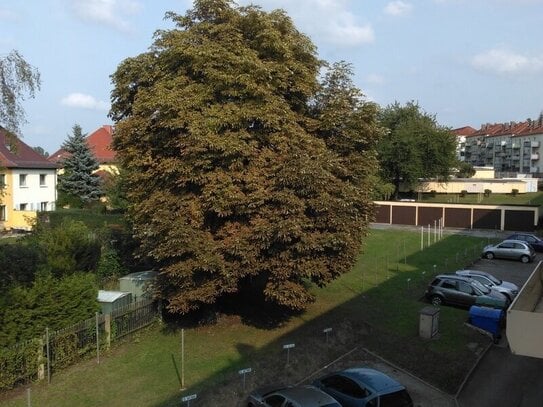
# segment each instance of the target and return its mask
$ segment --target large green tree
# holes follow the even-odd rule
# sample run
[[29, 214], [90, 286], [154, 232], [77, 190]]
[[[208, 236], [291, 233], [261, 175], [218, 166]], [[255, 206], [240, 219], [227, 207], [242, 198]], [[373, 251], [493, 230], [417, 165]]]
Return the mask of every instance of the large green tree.
[[6, 55], [0, 56], [0, 125], [14, 134], [18, 134], [21, 124], [25, 122], [25, 113], [21, 103], [27, 95], [33, 99], [36, 91], [40, 89], [40, 76], [39, 71], [28, 63], [18, 51], [14, 50]]
[[59, 191], [69, 198], [60, 199], [60, 205], [64, 199], [71, 203], [80, 201], [83, 205], [99, 199], [102, 193], [100, 177], [93, 172], [100, 168], [97, 160], [90, 149], [80, 126], [76, 124], [73, 127], [73, 132], [63, 144], [62, 147], [68, 154], [62, 161], [63, 172], [58, 179], [58, 185]]
[[456, 139], [449, 129], [438, 124], [434, 116], [423, 111], [417, 103], [409, 102], [402, 106], [397, 102], [381, 110], [379, 114], [380, 123], [385, 129], [385, 133], [378, 145], [379, 157], [382, 179], [395, 185], [394, 197], [397, 197], [402, 185], [408, 188], [414, 187], [420, 178], [438, 178], [445, 179], [449, 177], [452, 169], [457, 165], [456, 150]]
[[230, 0], [197, 0], [186, 15], [168, 14], [176, 25], [174, 29], [157, 32], [151, 51], [123, 61], [112, 77], [114, 85], [111, 115], [117, 124], [113, 143], [126, 174], [130, 216], [143, 253], [154, 259], [161, 271], [158, 283], [158, 295], [166, 300], [169, 311], [183, 313], [215, 301], [226, 294], [248, 290], [261, 294], [267, 301], [300, 310], [312, 299], [307, 283], [323, 285], [350, 269], [360, 248], [361, 237], [373, 213], [368, 198], [372, 188], [365, 178], [376, 169], [372, 148], [377, 132], [375, 106], [366, 102], [349, 81], [349, 70], [334, 66], [322, 85], [317, 82], [321, 65], [311, 40], [297, 31], [289, 17], [282, 11], [265, 12], [256, 6], [238, 7]]

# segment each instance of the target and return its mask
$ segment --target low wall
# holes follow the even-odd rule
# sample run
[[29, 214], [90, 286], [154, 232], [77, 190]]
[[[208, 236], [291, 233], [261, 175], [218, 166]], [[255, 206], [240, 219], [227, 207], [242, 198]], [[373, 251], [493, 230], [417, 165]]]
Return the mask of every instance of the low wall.
[[512, 354], [543, 358], [543, 285], [542, 281], [543, 275], [543, 262], [539, 262], [534, 270], [507, 311], [507, 322], [506, 333]]

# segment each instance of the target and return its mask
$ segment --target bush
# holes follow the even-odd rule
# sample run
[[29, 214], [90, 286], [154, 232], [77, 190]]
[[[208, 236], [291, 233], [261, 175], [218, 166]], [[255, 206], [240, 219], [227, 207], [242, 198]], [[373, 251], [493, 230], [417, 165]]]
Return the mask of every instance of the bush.
[[460, 197], [465, 197], [468, 193], [468, 191], [466, 190], [462, 190], [460, 193]]
[[433, 197], [437, 196], [436, 195], [436, 191], [435, 190], [431, 190], [430, 192], [430, 196]]
[[517, 189], [512, 189], [512, 195], [515, 196], [519, 193], [519, 190]]
[[484, 195], [485, 197], [489, 197], [491, 195], [492, 191], [489, 189], [485, 189], [484, 191]]

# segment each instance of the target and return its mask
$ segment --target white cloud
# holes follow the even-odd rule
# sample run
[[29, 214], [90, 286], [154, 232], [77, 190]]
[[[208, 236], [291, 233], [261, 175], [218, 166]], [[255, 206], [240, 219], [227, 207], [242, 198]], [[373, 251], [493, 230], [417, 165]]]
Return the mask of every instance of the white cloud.
[[[299, 29], [318, 42], [331, 44], [344, 47], [356, 46], [375, 42], [375, 34], [372, 25], [367, 22], [362, 22], [351, 9], [356, 2], [352, 0], [258, 0], [258, 4], [269, 10], [279, 8], [284, 9], [292, 18]], [[241, 0], [237, 2], [243, 5], [254, 3], [254, 0]]]
[[103, 101], [95, 99], [93, 96], [81, 93], [72, 93], [61, 99], [61, 104], [65, 106], [77, 108], [81, 108], [91, 110], [109, 110], [109, 104]]
[[123, 32], [129, 32], [132, 28], [130, 24], [124, 17], [138, 13], [142, 7], [138, 1], [134, 0], [73, 0], [72, 7], [75, 15], [83, 20], [94, 22], [111, 27]]
[[385, 81], [384, 77], [378, 74], [368, 74], [370, 75], [366, 76], [365, 81], [370, 84], [379, 85], [381, 85], [385, 83]]
[[391, 15], [395, 16], [399, 16], [404, 15], [410, 12], [412, 8], [412, 5], [403, 1], [399, 0], [395, 1], [393, 1], [387, 4], [384, 10], [385, 13]]
[[515, 52], [500, 48], [495, 48], [476, 55], [471, 59], [471, 65], [476, 69], [485, 72], [500, 74], [518, 74], [531, 73], [543, 71], [543, 57], [539, 56], [535, 57], [523, 55]]

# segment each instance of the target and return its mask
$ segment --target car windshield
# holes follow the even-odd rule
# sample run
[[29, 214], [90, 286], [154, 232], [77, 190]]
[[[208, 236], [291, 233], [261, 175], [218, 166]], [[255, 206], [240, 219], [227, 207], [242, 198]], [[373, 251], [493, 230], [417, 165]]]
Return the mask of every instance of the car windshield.
[[479, 281], [473, 280], [472, 283], [474, 287], [475, 287], [483, 293], [486, 294], [490, 293], [490, 289], [485, 286], [481, 283]]
[[496, 285], [500, 285], [502, 282], [502, 280], [500, 280], [489, 274], [488, 276], [487, 274], [488, 279], [489, 279]]

